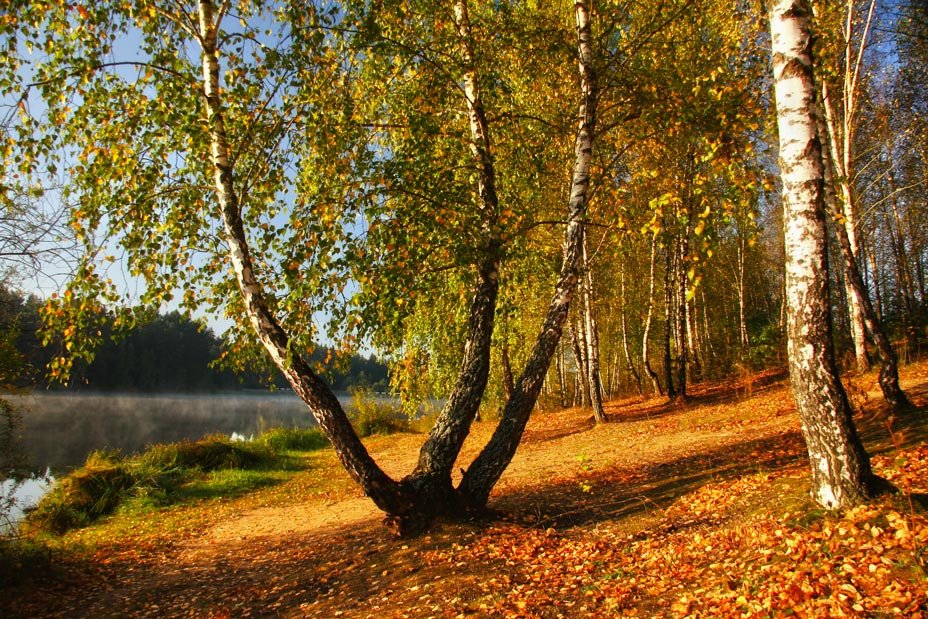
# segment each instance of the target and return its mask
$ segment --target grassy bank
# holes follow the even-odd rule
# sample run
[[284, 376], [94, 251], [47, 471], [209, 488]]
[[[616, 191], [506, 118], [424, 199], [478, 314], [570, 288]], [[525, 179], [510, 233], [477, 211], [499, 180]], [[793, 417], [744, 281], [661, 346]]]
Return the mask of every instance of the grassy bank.
[[124, 511], [141, 510], [178, 504], [213, 496], [236, 496], [279, 480], [280, 474], [302, 468], [294, 452], [318, 449], [329, 444], [318, 429], [277, 429], [264, 434], [252, 441], [235, 441], [223, 435], [208, 436], [199, 440], [155, 445], [135, 456], [126, 457], [115, 451], [96, 451], [90, 454], [83, 466], [61, 479], [27, 518], [23, 526], [26, 532], [61, 534], [69, 530], [85, 526], [118, 510]]
[[[323, 476], [304, 475], [295, 488], [288, 485], [297, 475], [317, 468], [329, 469], [329, 442], [319, 429], [294, 429], [276, 428], [245, 442], [222, 435], [207, 436], [199, 440], [154, 445], [138, 455], [125, 456], [114, 450], [93, 451], [82, 466], [61, 479], [19, 526], [19, 534], [0, 538], [0, 580], [11, 583], [31, 574], [47, 572], [77, 556], [86, 556], [118, 539], [145, 539], [154, 544], [168, 543], [169, 536], [191, 533], [235, 502], [270, 501], [267, 493], [277, 493], [283, 501], [307, 491], [307, 476], [324, 488], [333, 487]], [[391, 407], [357, 398], [361, 404], [352, 421], [361, 437], [417, 431]]]

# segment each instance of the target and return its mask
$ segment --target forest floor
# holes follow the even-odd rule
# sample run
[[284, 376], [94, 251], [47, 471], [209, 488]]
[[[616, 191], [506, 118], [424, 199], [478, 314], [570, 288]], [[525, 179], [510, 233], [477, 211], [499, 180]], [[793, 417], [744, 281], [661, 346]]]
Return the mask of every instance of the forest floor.
[[[905, 366], [902, 381], [917, 409], [891, 420], [883, 409], [873, 374], [849, 379], [849, 393], [860, 411], [857, 420], [877, 472], [892, 481], [901, 491], [841, 514], [819, 510], [808, 500], [808, 467], [795, 408], [782, 371], [767, 371], [730, 381], [695, 385], [686, 404], [632, 398], [608, 403], [609, 424], [594, 426], [589, 410], [574, 409], [534, 415], [515, 459], [491, 497], [492, 518], [476, 522], [438, 524], [428, 535], [398, 540], [383, 526], [377, 509], [353, 487], [330, 449], [306, 454], [307, 468], [282, 482], [239, 497], [215, 497], [130, 518], [119, 514], [66, 536], [67, 551], [54, 554], [55, 568], [0, 590], [0, 617], [247, 617], [251, 616], [328, 617], [928, 617], [928, 517], [928, 361]], [[367, 439], [370, 450], [389, 473], [398, 477], [412, 469], [423, 434], [405, 434]], [[492, 422], [477, 423], [461, 457], [467, 463], [492, 432]]]

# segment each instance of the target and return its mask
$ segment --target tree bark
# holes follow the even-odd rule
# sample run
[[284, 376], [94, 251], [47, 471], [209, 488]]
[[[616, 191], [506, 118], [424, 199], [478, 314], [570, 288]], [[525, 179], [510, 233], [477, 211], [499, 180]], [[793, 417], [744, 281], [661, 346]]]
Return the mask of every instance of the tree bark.
[[[852, 184], [855, 174], [853, 167], [854, 157], [853, 148], [856, 129], [857, 100], [859, 95], [860, 70], [875, 5], [875, 1], [871, 0], [865, 26], [855, 58], [853, 42], [855, 9], [853, 2], [847, 1], [845, 27], [843, 33], [844, 45], [844, 67], [841, 89], [841, 119], [835, 111], [832, 91], [826, 79], [820, 81], [823, 116], [827, 129], [822, 138], [826, 137], [832, 165], [836, 173], [831, 177], [840, 190], [843, 226], [849, 241], [854, 261], [859, 260], [859, 244], [857, 239], [856, 220], [857, 204]], [[858, 371], [865, 372], [871, 368], [866, 348], [866, 318], [857, 293], [849, 280], [845, 277], [845, 288], [852, 339], [855, 351], [855, 358]]]
[[566, 381], [565, 353], [563, 346], [559, 346], [556, 356], [556, 368], [560, 393], [560, 403], [562, 408], [567, 408], [568, 404], [567, 402]]
[[737, 267], [736, 276], [739, 312], [739, 337], [742, 355], [747, 355], [750, 349], [750, 341], [746, 317], [745, 280], [746, 240], [746, 236], [743, 231], [738, 229], [737, 252]]
[[650, 259], [649, 266], [649, 290], [646, 317], [642, 338], [642, 355], [643, 367], [646, 374], [650, 379], [655, 393], [663, 397], [664, 392], [657, 372], [653, 369], [650, 363], [649, 346], [649, 341], [653, 317], [657, 239], [656, 236], [652, 238]]
[[584, 277], [582, 286], [583, 294], [583, 310], [587, 349], [586, 357], [587, 361], [588, 384], [590, 402], [592, 406], [596, 423], [606, 423], [606, 418], [603, 405], [603, 394], [600, 370], [600, 362], [598, 328], [595, 315], [593, 281], [591, 266], [588, 259], [586, 233], [582, 242], [582, 257]]
[[310, 368], [305, 359], [289, 348], [289, 337], [267, 304], [263, 288], [256, 278], [242, 220], [239, 199], [235, 189], [219, 81], [220, 70], [217, 45], [218, 22], [215, 10], [210, 0], [200, 0], [198, 6], [198, 36], [202, 51], [203, 91], [206, 107], [206, 122], [210, 139], [214, 186], [220, 204], [224, 238], [229, 248], [229, 254], [247, 315], [261, 343], [298, 395], [307, 405], [319, 425], [331, 441], [341, 463], [352, 478], [381, 509], [388, 513], [401, 513], [411, 509], [412, 497], [377, 466], [356, 434], [335, 395]]
[[579, 111], [579, 125], [577, 134], [562, 265], [553, 298], [529, 359], [515, 387], [513, 397], [507, 402], [500, 421], [491, 439], [465, 473], [459, 489], [470, 505], [482, 507], [486, 505], [490, 492], [514, 455], [537, 397], [541, 382], [557, 347], [578, 281], [582, 250], [583, 229], [582, 220], [588, 202], [595, 127], [597, 93], [596, 76], [593, 64], [589, 10], [586, 0], [575, 0], [577, 26], [581, 100]]
[[578, 320], [576, 324], [570, 324], [568, 328], [572, 345], [572, 351], [574, 355], [576, 368], [576, 372], [574, 400], [574, 406], [582, 406], [586, 407], [590, 405], [589, 395], [590, 391], [588, 383], [589, 377], [585, 352], [585, 334], [582, 327], [582, 321]]
[[811, 463], [813, 498], [826, 508], [842, 508], [861, 502], [873, 495], [876, 479], [870, 469], [869, 459], [853, 424], [849, 402], [838, 376], [832, 347], [823, 198], [824, 174], [820, 139], [817, 131], [810, 23], [811, 9], [807, 0], [775, 0], [770, 6], [770, 25], [773, 55], [773, 72], [778, 126], [785, 236], [788, 351], [791, 382]]
[[882, 279], [880, 272], [880, 267], [876, 260], [876, 238], [874, 237], [873, 241], [866, 246], [864, 254], [868, 257], [870, 267], [870, 271], [873, 284], [873, 289], [875, 300], [874, 309], [877, 320], [882, 322], [883, 318], [882, 289], [881, 283]]
[[458, 44], [464, 67], [463, 90], [467, 106], [470, 130], [470, 149], [477, 175], [478, 203], [481, 214], [481, 230], [484, 241], [476, 286], [469, 314], [468, 331], [461, 368], [454, 386], [420, 451], [416, 469], [402, 481], [421, 501], [416, 514], [398, 514], [393, 523], [399, 530], [419, 528], [437, 514], [455, 504], [457, 497], [452, 484], [451, 473], [464, 441], [477, 414], [489, 377], [492, 338], [499, 285], [499, 267], [502, 243], [498, 235], [497, 224], [499, 208], [489, 129], [474, 61], [471, 27], [466, 0], [458, 0], [454, 6], [454, 18], [458, 36]]
[[874, 342], [880, 362], [879, 382], [885, 401], [895, 410], [911, 407], [911, 404], [899, 384], [898, 367], [898, 360], [882, 326], [877, 319], [871, 302], [866, 292], [848, 236], [841, 225], [835, 227], [841, 249], [848, 288], [854, 296], [862, 311], [866, 328]]
[[641, 377], [634, 365], [633, 359], [630, 353], [627, 331], [626, 306], [625, 272], [624, 263], [619, 265], [620, 273], [620, 317], [623, 351], [626, 363], [626, 367], [636, 386], [639, 396], [643, 395], [643, 391]]
[[503, 395], [505, 400], [508, 400], [512, 395], [514, 387], [514, 381], [511, 364], [509, 356], [509, 350], [507, 342], [503, 342], [501, 349], [501, 363], [502, 379]]
[[663, 364], [667, 396], [672, 400], [676, 400], [677, 394], [674, 378], [674, 372], [672, 352], [672, 340], [675, 332], [673, 307], [675, 295], [674, 276], [674, 249], [669, 245], [665, 248], [664, 299], [665, 325], [663, 343]]
[[687, 335], [687, 304], [686, 295], [687, 291], [686, 258], [688, 244], [686, 230], [684, 229], [677, 238], [675, 263], [676, 301], [675, 339], [677, 352], [676, 367], [677, 378], [676, 383], [677, 393], [676, 398], [680, 401], [685, 400], [687, 395], [687, 384], [689, 376], [689, 347]]
[[[824, 183], [824, 203], [830, 207], [836, 221], [834, 228], [841, 254], [845, 283], [845, 289], [848, 295], [848, 311], [854, 337], [858, 337], [854, 325], [857, 320], [863, 321], [864, 336], [869, 334], [875, 345], [880, 365], [879, 377], [878, 381], [885, 400], [893, 410], [898, 410], [912, 406], [899, 384], [897, 357], [876, 314], [861, 275], [858, 260], [859, 252], [855, 251], [854, 241], [847, 226], [842, 224], [835, 194], [831, 185], [835, 180], [833, 156], [829, 156], [829, 152], [823, 152]], [[820, 132], [827, 133], [828, 127], [819, 117], [818, 124]], [[861, 370], [860, 351], [855, 341], [858, 370]], [[865, 367], [869, 370], [869, 362], [864, 344]], [[845, 200], [849, 200], [850, 192], [845, 191]], [[829, 136], [831, 142], [835, 141], [834, 136]], [[844, 212], [848, 212], [846, 201]]]

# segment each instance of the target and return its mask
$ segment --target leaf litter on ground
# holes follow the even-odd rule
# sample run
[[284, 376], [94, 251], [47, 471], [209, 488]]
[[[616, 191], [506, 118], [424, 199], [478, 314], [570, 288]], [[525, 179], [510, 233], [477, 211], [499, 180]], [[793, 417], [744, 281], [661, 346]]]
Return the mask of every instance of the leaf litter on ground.
[[[520, 452], [491, 501], [497, 517], [481, 522], [440, 524], [428, 535], [406, 540], [393, 539], [379, 523], [376, 511], [346, 481], [331, 453], [314, 455], [313, 467], [282, 484], [244, 497], [170, 509], [148, 521], [120, 528], [119, 515], [91, 530], [71, 534], [88, 549], [71, 555], [55, 579], [30, 581], [0, 598], [5, 616], [84, 616], [533, 617], [928, 617], [928, 579], [925, 564], [928, 530], [923, 502], [928, 493], [928, 449], [924, 396], [928, 394], [928, 362], [907, 367], [903, 375], [920, 408], [904, 418], [889, 421], [880, 410], [878, 396], [867, 399], [858, 422], [873, 454], [873, 468], [901, 491], [840, 514], [820, 511], [808, 499], [808, 476], [798, 422], [781, 372], [755, 375], [750, 382], [698, 385], [684, 407], [656, 399], [613, 402], [607, 410], [614, 423], [593, 427], [588, 412], [575, 409], [534, 416]], [[371, 450], [396, 475], [412, 464], [421, 435], [370, 439]], [[464, 456], [472, 455], [492, 428], [479, 423]], [[874, 391], [873, 379], [863, 378], [857, 391]]]

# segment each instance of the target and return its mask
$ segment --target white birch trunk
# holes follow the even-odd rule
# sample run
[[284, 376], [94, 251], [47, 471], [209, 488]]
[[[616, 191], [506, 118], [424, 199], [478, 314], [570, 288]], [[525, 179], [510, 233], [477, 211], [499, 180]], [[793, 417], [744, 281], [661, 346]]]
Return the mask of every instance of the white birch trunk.
[[838, 378], [831, 341], [830, 307], [828, 299], [826, 250], [823, 205], [823, 171], [821, 145], [817, 131], [810, 23], [811, 8], [806, 0], [775, 0], [769, 8], [784, 210], [788, 351], [791, 383], [801, 420], [812, 469], [812, 495], [818, 503], [828, 508], [842, 508], [869, 498], [873, 479], [868, 458], [854, 427], [846, 394]]
[[593, 280], [591, 269], [588, 258], [586, 235], [585, 233], [582, 245], [582, 259], [584, 272], [583, 285], [585, 338], [587, 347], [586, 355], [587, 365], [589, 397], [594, 413], [594, 417], [597, 423], [604, 423], [606, 418], [603, 406], [603, 393], [600, 366], [600, 358], [598, 328], [595, 314]]
[[650, 363], [650, 355], [649, 346], [650, 334], [653, 320], [655, 277], [657, 238], [655, 236], [652, 240], [649, 267], [649, 289], [646, 318], [642, 338], [642, 359], [644, 370], [647, 375], [650, 379], [655, 393], [662, 396], [664, 394], [658, 374], [652, 367]]
[[[840, 211], [843, 217], [843, 224], [851, 246], [854, 260], [859, 262], [860, 252], [857, 231], [857, 207], [853, 184], [855, 175], [853, 146], [856, 133], [857, 106], [860, 87], [860, 72], [875, 6], [875, 0], [870, 1], [859, 44], [855, 52], [854, 43], [855, 2], [848, 0], [846, 4], [845, 28], [843, 32], [844, 48], [843, 78], [841, 86], [841, 111], [835, 109], [834, 94], [826, 80], [820, 82], [824, 118], [827, 129], [827, 142], [841, 200]], [[845, 286], [852, 339], [858, 371], [865, 372], [871, 369], [866, 347], [866, 320], [863, 308], [857, 295], [846, 278]]]

